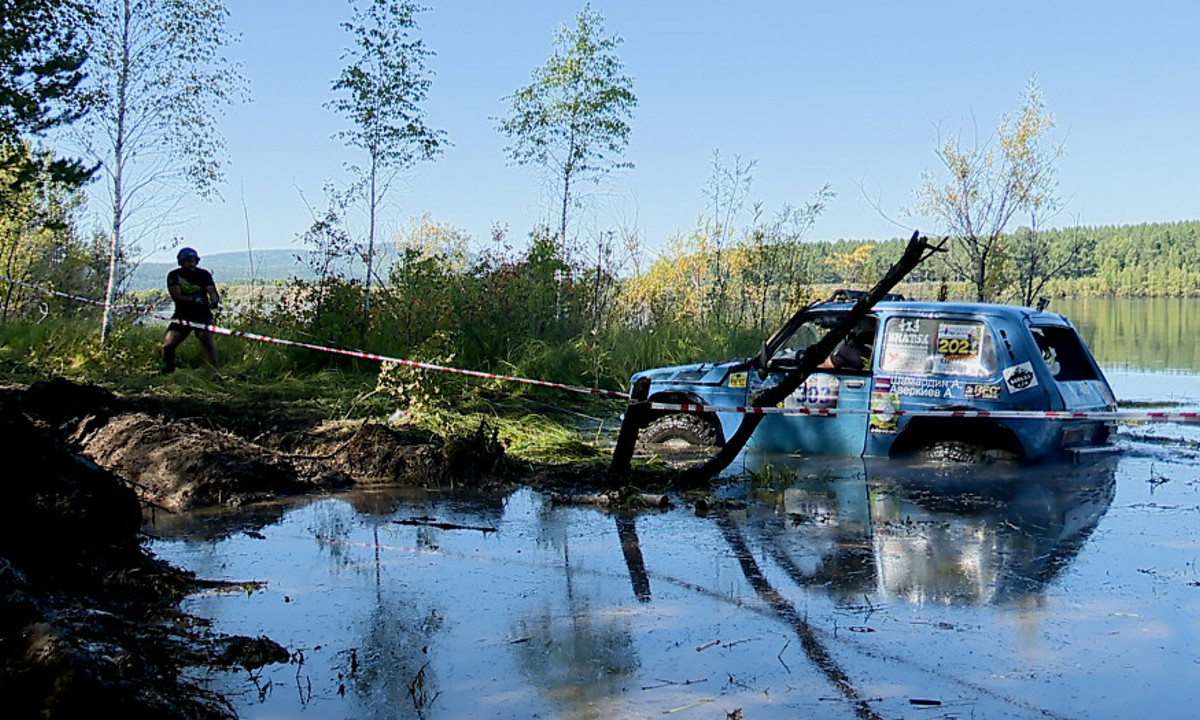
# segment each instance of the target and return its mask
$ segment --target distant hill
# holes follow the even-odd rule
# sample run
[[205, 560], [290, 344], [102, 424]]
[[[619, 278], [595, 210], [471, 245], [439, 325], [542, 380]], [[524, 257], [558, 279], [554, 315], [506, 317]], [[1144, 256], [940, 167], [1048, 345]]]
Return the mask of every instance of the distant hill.
[[[306, 250], [277, 249], [253, 251], [254, 270], [253, 277], [256, 281], [269, 283], [275, 280], [283, 280], [295, 277], [309, 279], [314, 276], [302, 259], [308, 255]], [[222, 252], [202, 255], [201, 266], [212, 273], [218, 284], [237, 284], [249, 282], [252, 278], [247, 252]], [[178, 265], [174, 263], [162, 262], [145, 262], [138, 267], [129, 282], [128, 289], [133, 291], [165, 288], [165, 280], [168, 273]]]

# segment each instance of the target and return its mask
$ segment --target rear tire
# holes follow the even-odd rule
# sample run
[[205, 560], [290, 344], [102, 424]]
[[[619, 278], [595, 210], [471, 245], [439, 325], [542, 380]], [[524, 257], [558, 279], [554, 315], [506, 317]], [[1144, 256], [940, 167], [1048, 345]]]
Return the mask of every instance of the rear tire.
[[951, 464], [970, 465], [995, 462], [1011, 462], [1019, 460], [1020, 455], [1009, 450], [998, 448], [986, 448], [973, 442], [958, 440], [947, 440], [932, 443], [917, 451], [917, 456], [924, 460]]
[[659, 417], [649, 423], [639, 434], [639, 443], [684, 447], [688, 446], [703, 447], [710, 447], [717, 444], [717, 434], [715, 425], [705, 418], [692, 414], [675, 413]]

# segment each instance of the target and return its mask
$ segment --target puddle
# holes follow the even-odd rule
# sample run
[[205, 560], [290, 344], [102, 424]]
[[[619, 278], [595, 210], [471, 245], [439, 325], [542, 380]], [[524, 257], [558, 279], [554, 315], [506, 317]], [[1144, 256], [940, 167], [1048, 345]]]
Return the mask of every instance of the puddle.
[[263, 582], [244, 591], [198, 595], [184, 605], [223, 632], [270, 637], [292, 651], [292, 663], [201, 678], [230, 698], [241, 718], [673, 717], [722, 719], [739, 710], [745, 718], [1115, 718], [1188, 715], [1200, 697], [1200, 472], [1195, 458], [1141, 438], [1154, 429], [1122, 428], [1121, 452], [1078, 465], [957, 471], [882, 462], [746, 457], [738, 469], [751, 477], [726, 484], [707, 514], [685, 505], [629, 516], [558, 504], [529, 489], [491, 498], [453, 499], [412, 494], [349, 494], [274, 505], [235, 516], [158, 518], [153, 552], [208, 579]]

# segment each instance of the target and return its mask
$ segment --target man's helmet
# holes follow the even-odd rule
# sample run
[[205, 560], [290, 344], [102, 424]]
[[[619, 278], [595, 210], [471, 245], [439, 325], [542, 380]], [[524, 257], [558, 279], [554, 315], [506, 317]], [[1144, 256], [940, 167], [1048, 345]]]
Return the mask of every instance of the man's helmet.
[[195, 250], [189, 247], [184, 247], [179, 250], [177, 254], [177, 261], [181, 266], [185, 260], [194, 260], [199, 261], [199, 255]]

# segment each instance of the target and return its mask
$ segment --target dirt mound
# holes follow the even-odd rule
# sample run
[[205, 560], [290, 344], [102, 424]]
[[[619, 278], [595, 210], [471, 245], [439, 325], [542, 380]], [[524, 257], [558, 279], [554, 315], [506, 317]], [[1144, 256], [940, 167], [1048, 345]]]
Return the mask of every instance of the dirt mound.
[[353, 477], [358, 484], [375, 483], [418, 485], [429, 487], [454, 487], [466, 485], [476, 486], [496, 482], [508, 474], [509, 468], [503, 445], [498, 439], [498, 433], [484, 423], [470, 436], [446, 440], [428, 433], [398, 430], [379, 424], [369, 423], [362, 426], [337, 455], [336, 467]]
[[238, 648], [253, 649], [257, 656], [276, 661], [287, 652], [272, 643], [208, 637], [193, 628], [198, 622], [179, 613], [177, 603], [193, 585], [194, 578], [151, 557], [140, 545], [140, 505], [136, 496], [118, 477], [75, 453], [48, 428], [24, 414], [31, 398], [17, 391], [0, 391], [0, 452], [11, 461], [0, 480], [0, 610], [0, 692], [6, 717], [72, 718], [90, 716], [102, 709], [126, 718], [232, 718], [225, 702], [181, 679], [181, 657], [213, 664], [239, 663]]
[[134, 405], [118, 397], [106, 389], [90, 384], [78, 384], [64, 378], [58, 377], [48, 381], [35, 383], [22, 393], [12, 395], [13, 399], [28, 416], [35, 417], [56, 429], [72, 426], [87, 418], [105, 420], [113, 415], [135, 410]]
[[133, 484], [144, 500], [174, 511], [219, 504], [238, 504], [271, 498], [281, 494], [294, 494], [345, 486], [350, 478], [307, 466], [298, 466], [280, 455], [227, 434], [212, 431], [188, 421], [173, 421], [140, 413], [131, 413], [114, 417], [96, 429], [85, 424], [72, 439], [86, 455]]

